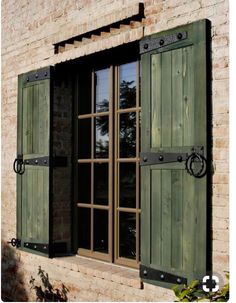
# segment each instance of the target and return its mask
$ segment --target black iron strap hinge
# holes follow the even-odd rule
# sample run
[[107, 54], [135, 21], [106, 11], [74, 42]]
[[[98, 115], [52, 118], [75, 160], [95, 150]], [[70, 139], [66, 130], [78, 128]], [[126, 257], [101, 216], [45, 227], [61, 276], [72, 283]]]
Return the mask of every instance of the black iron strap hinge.
[[30, 165], [45, 166], [49, 166], [50, 164], [50, 157], [48, 156], [44, 156], [46, 157], [42, 157], [32, 158], [24, 160], [24, 164], [26, 165]]
[[6, 243], [8, 243], [12, 245], [14, 247], [20, 247], [21, 245], [21, 240], [16, 238], [12, 238], [11, 240]]
[[50, 67], [43, 68], [33, 72], [28, 73], [25, 77], [24, 82], [27, 83], [28, 83], [41, 80], [50, 79], [51, 75], [52, 68], [49, 66]]
[[187, 32], [185, 31], [177, 31], [176, 33], [169, 35], [156, 38], [150, 38], [144, 39], [140, 41], [140, 54], [141, 54], [157, 49], [167, 46], [174, 43], [179, 42], [183, 40], [187, 39]]
[[162, 271], [155, 269], [142, 265], [140, 265], [140, 275], [141, 279], [151, 280], [174, 284], [187, 284], [187, 278], [172, 274]]
[[142, 166], [162, 164], [178, 162], [180, 163], [184, 161], [185, 163], [185, 168], [187, 172], [187, 173], [196, 178], [201, 178], [205, 176], [207, 172], [207, 161], [205, 157], [204, 156], [204, 147], [202, 146], [198, 146], [196, 147], [192, 147], [190, 151], [191, 152], [178, 152], [180, 153], [172, 152], [174, 153], [161, 151], [162, 152], [154, 152], [140, 153], [140, 165]]
[[144, 152], [140, 153], [140, 164], [141, 166], [150, 165], [160, 164], [178, 162], [182, 163], [180, 162], [186, 161], [190, 154], [195, 153], [202, 155], [204, 154], [204, 147], [202, 146], [198, 146], [190, 148], [189, 147], [189, 152], [178, 152], [180, 153], [172, 152], [167, 152], [163, 151], [155, 152]]
[[53, 167], [63, 167], [67, 166], [67, 157], [61, 156], [56, 156], [52, 157], [46, 156], [44, 157], [40, 157], [28, 159], [24, 160], [24, 164], [27, 165], [47, 166], [53, 165]]
[[69, 164], [68, 163], [67, 157], [63, 156], [58, 156], [50, 157], [48, 156], [33, 158], [23, 160], [23, 155], [18, 155], [13, 164], [13, 168], [16, 174], [23, 174], [25, 171], [25, 165], [42, 166], [64, 167], [65, 167]]
[[24, 247], [32, 250], [38, 251], [44, 253], [48, 253], [49, 251], [49, 245], [47, 244], [41, 243], [37, 243], [25, 242], [24, 245]]

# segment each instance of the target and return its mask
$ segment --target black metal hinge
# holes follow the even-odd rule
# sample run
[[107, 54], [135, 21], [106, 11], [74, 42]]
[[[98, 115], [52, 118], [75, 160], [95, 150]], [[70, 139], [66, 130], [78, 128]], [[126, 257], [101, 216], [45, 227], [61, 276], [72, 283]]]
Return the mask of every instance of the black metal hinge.
[[25, 242], [24, 245], [24, 247], [30, 249], [44, 253], [48, 253], [49, 251], [49, 245], [47, 244], [41, 243], [37, 243]]
[[52, 157], [46, 156], [44, 157], [40, 157], [28, 159], [24, 160], [24, 164], [26, 165], [43, 166], [50, 166], [52, 163], [53, 167], [63, 167], [67, 166], [67, 157], [63, 156], [55, 156], [51, 158]]
[[162, 271], [155, 269], [142, 265], [140, 265], [140, 276], [142, 279], [158, 281], [174, 284], [187, 284], [187, 278], [172, 274]]
[[156, 38], [150, 38], [144, 39], [140, 41], [140, 54], [142, 54], [153, 50], [158, 49], [177, 42], [187, 39], [187, 32], [185, 31], [179, 31], [175, 33], [170, 35], [169, 35]]
[[14, 247], [20, 247], [21, 245], [21, 240], [16, 238], [12, 238], [11, 241], [6, 242], [10, 244]]
[[32, 82], [46, 79], [50, 79], [51, 75], [51, 68], [50, 66], [48, 67], [37, 70], [33, 72], [28, 73], [25, 77], [25, 81], [23, 82], [28, 83]]
[[178, 152], [180, 153], [172, 152], [167, 152], [163, 151], [157, 152], [144, 152], [140, 153], [140, 165], [142, 166], [159, 164], [170, 163], [186, 161], [190, 154], [194, 152], [199, 154], [202, 155], [204, 154], [204, 147], [202, 146], [194, 146], [196, 147], [189, 148], [189, 152]]
[[46, 157], [40, 157], [28, 159], [24, 160], [24, 164], [27, 165], [45, 166], [49, 166], [50, 164], [50, 157], [48, 156], [44, 156]]

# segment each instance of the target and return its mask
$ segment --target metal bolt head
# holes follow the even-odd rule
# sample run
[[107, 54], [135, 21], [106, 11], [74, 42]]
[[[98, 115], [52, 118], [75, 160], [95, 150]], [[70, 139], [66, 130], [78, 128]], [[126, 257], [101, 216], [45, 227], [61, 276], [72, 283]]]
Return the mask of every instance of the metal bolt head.
[[47, 72], [45, 72], [44, 74], [45, 78], [47, 76]]
[[162, 45], [160, 46], [164, 45], [164, 40], [162, 38], [159, 42], [159, 45]]
[[165, 278], [164, 274], [161, 274], [160, 277], [161, 280], [164, 280]]
[[149, 45], [148, 47], [148, 43], [145, 43], [144, 45], [144, 49], [148, 49]]
[[35, 164], [38, 164], [38, 160], [35, 160]]
[[27, 80], [28, 83], [29, 81], [29, 77], [28, 76], [26, 80]]
[[38, 78], [38, 74], [36, 72], [35, 77], [36, 78]]
[[182, 156], [178, 156], [177, 159], [178, 162], [182, 162]]
[[181, 40], [183, 36], [182, 33], [178, 33], [177, 36], [178, 39]]
[[146, 276], [147, 276], [148, 273], [146, 269], [143, 271], [143, 275]]
[[164, 159], [163, 155], [160, 155], [159, 157], [159, 161], [163, 161]]
[[45, 165], [47, 162], [47, 160], [44, 160]]
[[148, 160], [146, 156], [143, 157], [143, 162], [147, 162], [147, 160]]
[[176, 280], [178, 284], [181, 284], [182, 281], [181, 278], [177, 278], [177, 280]]

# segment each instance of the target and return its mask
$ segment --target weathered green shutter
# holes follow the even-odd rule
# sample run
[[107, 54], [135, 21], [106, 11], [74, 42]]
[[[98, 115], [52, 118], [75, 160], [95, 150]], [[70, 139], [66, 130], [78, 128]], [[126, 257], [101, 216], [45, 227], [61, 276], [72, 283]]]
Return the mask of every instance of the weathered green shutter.
[[[17, 138], [17, 154], [18, 162], [14, 163], [20, 174], [17, 174], [17, 237], [20, 241], [20, 247], [25, 250], [49, 256], [51, 255], [50, 235], [51, 231], [51, 226], [50, 222], [51, 216], [51, 207], [50, 203], [51, 199], [51, 148], [50, 144], [51, 140], [51, 103], [52, 90], [51, 88], [52, 68], [50, 67], [49, 67], [18, 76], [18, 115]], [[21, 169], [15, 164], [23, 162]]]
[[[195, 278], [202, 278], [206, 272], [207, 267], [207, 175], [197, 179], [186, 172], [185, 161], [177, 162], [178, 153], [190, 155], [194, 149], [209, 159], [207, 149], [207, 46], [209, 25], [207, 19], [144, 38], [140, 43], [141, 63], [141, 101], [142, 105], [141, 154], [141, 163], [148, 162], [150, 157], [157, 155], [165, 158], [154, 163], [156, 164], [143, 165], [141, 169], [141, 258], [140, 275], [145, 282], [166, 286], [187, 283]], [[165, 163], [172, 160], [176, 156], [175, 162]]]

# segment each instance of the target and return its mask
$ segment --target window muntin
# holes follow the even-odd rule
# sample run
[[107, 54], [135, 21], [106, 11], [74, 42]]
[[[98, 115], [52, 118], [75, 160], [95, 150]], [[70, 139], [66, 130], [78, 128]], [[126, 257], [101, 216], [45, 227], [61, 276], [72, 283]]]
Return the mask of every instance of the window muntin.
[[[83, 82], [79, 84], [78, 102], [88, 101], [87, 96], [90, 96], [90, 107], [87, 103], [84, 110], [79, 104], [78, 129], [78, 158], [79, 168], [78, 199], [78, 212], [84, 214], [87, 218], [90, 214], [89, 222], [85, 223], [80, 214], [78, 222], [78, 231], [83, 233], [83, 228], [89, 224], [89, 229], [86, 233], [87, 241], [83, 235], [78, 238], [80, 254], [114, 262], [120, 264], [137, 266], [140, 260], [139, 237], [140, 224], [139, 179], [139, 145], [139, 124], [137, 120], [140, 114], [139, 99], [139, 65], [137, 61], [96, 70], [90, 70], [90, 76], [86, 77], [90, 84]], [[90, 91], [85, 97], [85, 91], [90, 85]], [[125, 242], [130, 239], [129, 246], [125, 248]], [[88, 189], [90, 189], [90, 200], [88, 201]], [[86, 170], [85, 178], [83, 180], [83, 170]], [[81, 88], [82, 96], [80, 92], [81, 84], [85, 86]], [[83, 169], [83, 165], [87, 165], [87, 169]], [[85, 185], [86, 181], [90, 185]]]

